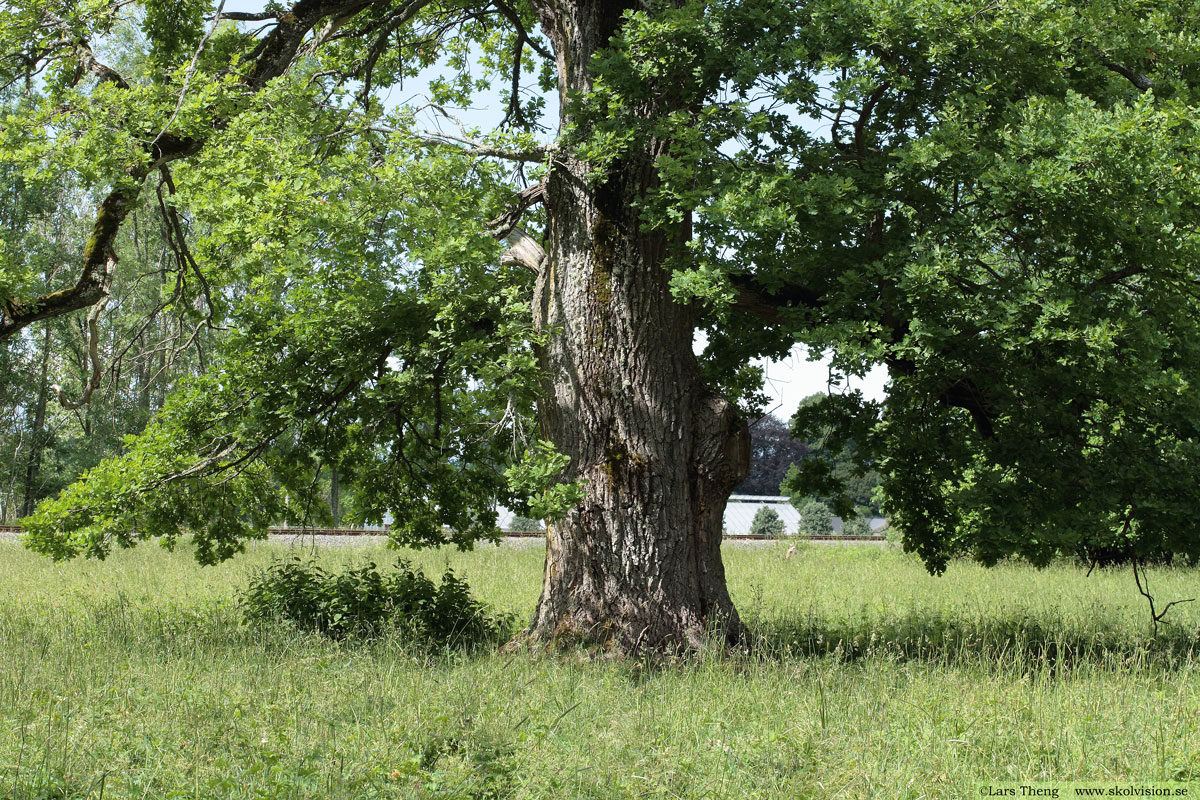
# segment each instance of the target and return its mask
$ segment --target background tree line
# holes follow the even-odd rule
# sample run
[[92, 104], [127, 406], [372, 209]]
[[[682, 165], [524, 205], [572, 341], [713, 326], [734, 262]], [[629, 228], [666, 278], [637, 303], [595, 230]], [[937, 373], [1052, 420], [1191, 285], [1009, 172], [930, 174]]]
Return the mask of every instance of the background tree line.
[[[827, 431], [807, 436], [797, 436], [788, 424], [772, 414], [767, 414], [750, 424], [751, 444], [750, 471], [746, 479], [735, 490], [735, 494], [774, 496], [782, 494], [791, 497], [798, 507], [809, 499], [809, 494], [798, 485], [799, 465], [808, 460], [828, 465], [832, 473], [846, 488], [845, 494], [859, 514], [876, 517], [883, 513], [876, 491], [880, 480], [878, 472], [869, 465], [864, 469], [857, 458], [858, 450], [853, 441], [842, 447], [829, 447]], [[801, 410], [820, 402], [824, 394], [812, 394], [800, 402]]]
[[[159, 201], [135, 212], [120, 236], [121, 258], [116, 263], [111, 297], [86, 316], [55, 316], [21, 330], [0, 347], [0, 524], [11, 524], [33, 512], [38, 501], [53, 496], [101, 460], [122, 453], [124, 437], [141, 433], [181, 377], [204, 370], [205, 355], [221, 332], [196, 297], [183, 239], [193, 222], [185, 215], [172, 215], [161, 198], [168, 189], [160, 185]], [[60, 283], [86, 233], [96, 198], [67, 174], [47, 175], [0, 162], [0, 273], [9, 278], [20, 275], [35, 292], [49, 292]], [[0, 116], [21, 111], [21, 96], [12, 91], [0, 95]], [[0, 281], [0, 304], [13, 301], [3, 291], [5, 281]]]

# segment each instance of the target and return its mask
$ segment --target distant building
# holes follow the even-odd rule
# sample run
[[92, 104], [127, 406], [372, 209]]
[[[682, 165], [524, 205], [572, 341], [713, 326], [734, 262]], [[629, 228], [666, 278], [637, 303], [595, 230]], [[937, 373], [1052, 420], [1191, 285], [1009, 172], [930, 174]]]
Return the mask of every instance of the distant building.
[[[732, 495], [726, 507], [724, 518], [724, 535], [732, 537], [745, 536], [750, 533], [753, 518], [760, 508], [768, 507], [774, 510], [783, 521], [787, 535], [795, 535], [798, 531], [801, 518], [797, 509], [792, 505], [786, 496]], [[877, 533], [886, 526], [886, 519], [881, 517], [866, 518], [872, 532]], [[833, 516], [833, 526], [835, 533], [841, 533], [842, 519], [837, 516]]]
[[[731, 537], [745, 536], [749, 534], [753, 518], [759, 509], [764, 506], [772, 508], [783, 521], [787, 535], [795, 535], [799, 527], [800, 515], [798, 511], [786, 497], [749, 495], [732, 495], [725, 509], [723, 528], [725, 535]], [[509, 531], [514, 515], [511, 511], [503, 507], [498, 507], [498, 527], [504, 531]], [[867, 519], [872, 531], [878, 533], [886, 524], [886, 519], [881, 517]], [[833, 516], [833, 525], [835, 533], [840, 533], [842, 524], [841, 517]]]
[[760, 508], [767, 507], [775, 511], [783, 521], [786, 534], [794, 535], [798, 529], [801, 515], [785, 496], [731, 495], [724, 514], [723, 529], [726, 536], [744, 536], [750, 533], [753, 520]]

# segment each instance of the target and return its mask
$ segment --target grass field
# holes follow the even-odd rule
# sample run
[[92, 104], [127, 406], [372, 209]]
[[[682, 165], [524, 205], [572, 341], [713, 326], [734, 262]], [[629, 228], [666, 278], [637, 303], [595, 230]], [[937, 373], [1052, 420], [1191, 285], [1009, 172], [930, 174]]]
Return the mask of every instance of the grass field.
[[[1200, 796], [1200, 602], [1176, 606], [1154, 642], [1146, 607], [1128, 570], [1085, 572], [1066, 563], [1040, 571], [1014, 564], [990, 569], [955, 562], [943, 578], [933, 578], [909, 555], [873, 547], [807, 547], [785, 561], [780, 547], [725, 549], [733, 597], [762, 642], [753, 654], [710, 654], [667, 668], [521, 653], [431, 653], [391, 637], [369, 643], [337, 643], [282, 628], [252, 629], [242, 624], [233, 597], [252, 569], [287, 551], [283, 546], [259, 545], [244, 557], [212, 569], [149, 545], [99, 562], [54, 563], [0, 542], [0, 798], [626, 798], [979, 797], [996, 781], [1130, 783], [1191, 781], [1191, 796]], [[412, 557], [435, 575], [449, 562], [494, 609], [528, 617], [540, 586], [540, 549], [490, 546], [473, 554], [421, 553]], [[1200, 570], [1150, 569], [1151, 588], [1160, 601], [1200, 595]], [[322, 551], [324, 561], [392, 560], [388, 551], [348, 547]]]

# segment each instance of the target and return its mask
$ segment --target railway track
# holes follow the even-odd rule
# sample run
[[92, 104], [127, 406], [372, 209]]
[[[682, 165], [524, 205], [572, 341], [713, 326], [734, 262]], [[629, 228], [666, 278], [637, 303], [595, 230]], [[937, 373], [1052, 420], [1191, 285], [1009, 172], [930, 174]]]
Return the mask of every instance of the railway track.
[[[268, 529], [268, 534], [274, 536], [346, 536], [344, 537], [386, 535], [387, 531], [383, 529], [334, 528], [278, 527]], [[783, 537], [791, 541], [835, 541], [858, 542], [878, 542], [886, 540], [881, 536], [844, 536], [836, 535]], [[761, 535], [730, 535], [725, 538], [732, 541], [767, 541], [777, 537]], [[502, 533], [507, 538], [541, 538], [545, 534], [541, 532], [511, 531]], [[18, 526], [0, 525], [0, 533], [21, 533], [22, 529]]]

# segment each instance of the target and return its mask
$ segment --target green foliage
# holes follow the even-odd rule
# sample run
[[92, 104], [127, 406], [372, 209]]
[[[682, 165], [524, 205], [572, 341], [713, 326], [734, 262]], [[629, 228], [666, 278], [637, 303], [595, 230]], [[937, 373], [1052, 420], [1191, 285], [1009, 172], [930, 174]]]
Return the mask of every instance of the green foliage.
[[490, 616], [482, 603], [472, 598], [467, 584], [448, 570], [437, 585], [405, 560], [398, 561], [394, 570], [381, 574], [373, 561], [332, 574], [314, 562], [294, 559], [278, 560], [254, 574], [238, 601], [247, 620], [252, 623], [287, 621], [301, 629], [320, 633], [334, 639], [376, 636], [390, 629], [404, 630], [410, 636], [444, 645], [460, 646], [498, 638], [506, 631], [506, 621]]
[[543, 530], [543, 523], [539, 520], [517, 515], [515, 515], [509, 524], [508, 529], [515, 532], [539, 532]]
[[[1184, 477], [1195, 471], [1197, 395], [1188, 389], [1200, 369], [1194, 292], [1200, 164], [1195, 158], [1200, 77], [1196, 8], [1184, 2], [1132, 10], [1114, 3], [970, 5], [953, 2], [836, 2], [776, 8], [753, 2], [633, 14], [622, 33], [632, 65], [613, 57], [594, 101], [600, 126], [631, 126], [674, 143], [660, 163], [663, 185], [646, 212], [658, 220], [693, 212], [696, 274], [754, 281], [766, 293], [794, 298], [774, 336], [738, 319], [732, 305], [710, 315], [708, 366], [725, 372], [755, 356], [778, 353], [795, 338], [817, 350], [833, 349], [835, 376], [861, 374], [871, 362], [887, 364], [892, 378], [886, 406], [836, 393], [807, 419], [831, 430], [830, 447], [854, 442], [856, 464], [879, 471], [888, 510], [906, 533], [905, 542], [938, 571], [952, 554], [969, 553], [989, 564], [1013, 554], [1039, 563], [1128, 526], [1139, 552], [1200, 550], [1191, 511], [1200, 499]], [[819, 461], [804, 463], [792, 490], [830, 497], [840, 513], [853, 507], [848, 476]], [[677, 85], [705, 97], [722, 84], [722, 103], [700, 104], [638, 124], [633, 101]], [[711, 305], [721, 303], [721, 281], [693, 279], [675, 287]], [[805, 118], [828, 120], [831, 129], [797, 122]], [[731, 136], [742, 149], [726, 157]]]
[[539, 440], [533, 450], [526, 450], [522, 459], [507, 469], [506, 474], [510, 486], [523, 498], [527, 498], [518, 508], [522, 510], [527, 509], [536, 519], [559, 519], [582, 499], [582, 486], [577, 483], [558, 483], [560, 474], [570, 461], [568, 457], [556, 451], [552, 443]]
[[780, 537], [786, 533], [785, 525], [778, 512], [767, 506], [761, 506], [753, 517], [749, 533], [754, 536]]
[[[966, 3], [955, 0], [748, 0], [645, 5], [612, 20], [608, 46], [587, 63], [589, 93], [568, 93], [552, 158], [514, 171], [454, 140], [424, 142], [418, 110], [384, 103], [390, 89], [439, 64], [430, 99], [463, 107], [493, 82], [514, 102], [495, 131], [461, 130], [487, 147], [523, 149], [535, 144], [546, 102], [520, 81], [557, 88], [532, 4], [432, 3], [401, 26], [387, 4], [367, 4], [261, 88], [245, 81], [267, 33], [231, 22], [217, 26], [183, 92], [184, 78], [214, 2], [153, 0], [143, 4], [18, 0], [0, 9], [0, 86], [14, 88], [0, 124], [0, 173], [15, 198], [0, 235], [0, 304], [69, 286], [76, 276], [37, 268], [77, 262], [34, 231], [66, 186], [83, 209], [116, 188], [156, 195], [184, 217], [191, 261], [181, 257], [168, 307], [180, 322], [231, 329], [206, 345], [204, 375], [183, 383], [140, 438], [99, 448], [111, 456], [29, 520], [33, 546], [57, 556], [101, 554], [145, 536], [195, 536], [202, 559], [225, 558], [271, 519], [327, 514], [315, 488], [323, 465], [339, 463], [361, 520], [393, 515], [399, 541], [467, 547], [495, 531], [495, 503], [553, 519], [580, 499], [581, 486], [558, 483], [564, 462], [530, 435], [541, 388], [533, 314], [534, 277], [500, 262], [501, 248], [483, 231], [524, 183], [566, 163], [587, 163], [593, 185], [622, 183], [621, 170], [657, 171], [638, 207], [646, 228], [689, 225], [692, 237], [669, 257], [670, 287], [709, 338], [700, 366], [709, 382], [747, 410], [762, 404], [757, 358], [782, 355], [797, 343], [833, 353], [833, 390], [792, 421], [802, 439], [820, 438], [827, 457], [805, 459], [788, 481], [789, 493], [827, 497], [839, 513], [877, 501], [869, 488], [877, 472], [886, 510], [934, 572], [962, 553], [991, 564], [1014, 555], [1037, 563], [1113, 541], [1138, 558], [1167, 552], [1199, 558], [1200, 448], [1200, 303], [1195, 290], [1200, 251], [1200, 17], [1194, 2]], [[171, 165], [173, 194], [147, 146], [166, 131], [203, 147]], [[892, 376], [886, 403], [871, 402], [835, 384], [883, 364]], [[79, 50], [113, 48], [125, 81], [101, 80]], [[158, 259], [126, 257], [143, 241], [119, 243], [128, 287]], [[14, 360], [26, 376], [32, 349], [25, 341]], [[544, 217], [526, 217], [536, 237]]]
[[210, 4], [205, 0], [156, 0], [145, 3], [145, 12], [142, 23], [142, 29], [151, 44], [150, 61], [159, 68], [172, 66], [180, 60], [190, 57], [203, 31], [203, 15], [210, 10]]
[[[80, 399], [90, 376], [87, 327], [78, 319], [56, 318], [35, 324], [0, 347], [0, 395], [5, 401], [0, 420], [0, 519], [13, 525], [29, 503], [53, 497], [104, 458], [120, 450], [124, 436], [140, 433], [181, 376], [198, 370], [215, 332], [203, 326], [193, 329], [201, 316], [195, 307], [204, 301], [199, 289], [176, 277], [165, 232], [144, 213], [134, 210], [132, 227], [119, 238], [121, 257], [116, 266], [112, 294], [100, 319], [98, 352], [106, 377], [85, 406], [73, 410], [63, 406]], [[74, 175], [52, 171], [30, 173], [19, 168], [20, 153], [0, 154], [0, 182], [5, 190], [0, 197], [0, 308], [28, 301], [33, 296], [65, 288], [76, 278], [62, 267], [76, 260], [80, 241], [86, 240], [96, 197]], [[0, 91], [0, 115], [13, 120], [29, 110], [31, 99]]]
[[809, 498], [797, 506], [801, 518], [798, 533], [804, 536], [828, 536], [834, 534], [833, 523], [833, 514], [828, 505], [815, 498]]
[[[85, 552], [96, 557], [141, 538], [194, 536], [205, 561], [226, 558], [276, 520], [328, 517], [318, 478], [322, 464], [337, 463], [354, 496], [349, 504], [358, 520], [378, 522], [390, 513], [393, 538], [413, 544], [471, 544], [495, 535], [495, 503], [520, 504], [514, 492], [536, 493], [533, 503], [548, 517], [573, 495], [547, 478], [545, 449], [506, 479], [519, 431], [529, 427], [538, 374], [531, 348], [539, 339], [522, 298], [530, 277], [514, 270], [493, 268], [498, 246], [482, 230], [495, 200], [494, 170], [457, 159], [430, 159], [407, 134], [383, 135], [329, 152], [311, 140], [309, 125], [333, 124], [316, 107], [314, 94], [285, 83], [210, 141], [204, 158], [177, 174], [178, 196], [208, 233], [192, 245], [198, 260], [227, 260], [230, 269], [211, 275], [206, 285], [231, 333], [222, 339], [208, 371], [177, 391], [150, 429], [28, 520], [31, 545], [59, 558]], [[265, 114], [266, 107], [302, 118], [294, 126]], [[286, 147], [254, 133], [274, 124]], [[463, 205], [462, 184], [473, 182], [476, 205]], [[365, 186], [353, 177], [368, 172], [381, 179]], [[329, 268], [312, 270], [314, 258]]]
[[861, 516], [856, 516], [849, 519], [844, 519], [842, 523], [841, 534], [845, 536], [862, 537], [868, 537], [873, 535], [873, 532], [868, 521]]
[[880, 513], [878, 488], [880, 477], [866, 451], [857, 446], [851, 434], [869, 435], [870, 425], [878, 413], [877, 405], [863, 403], [861, 396], [816, 394], [803, 398], [791, 423], [791, 436], [803, 442], [807, 452], [803, 460], [789, 467], [780, 485], [780, 491], [792, 498], [793, 504], [804, 502], [809, 495], [830, 497], [834, 507], [841, 516], [850, 516], [855, 508], [863, 508], [874, 514]]

